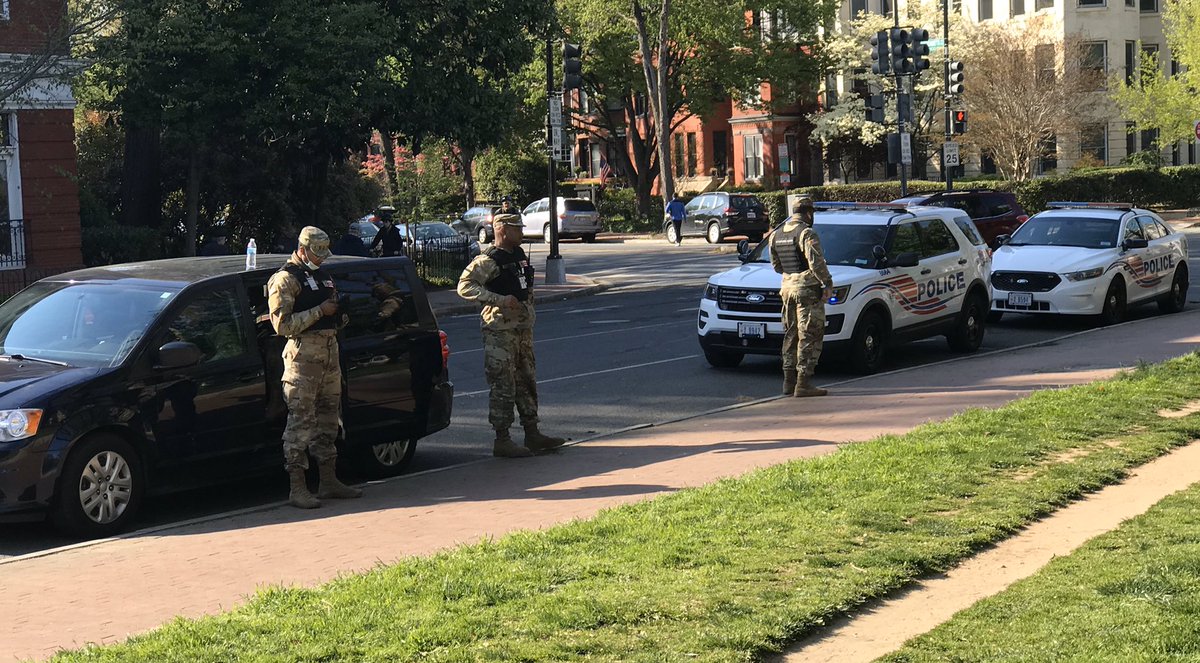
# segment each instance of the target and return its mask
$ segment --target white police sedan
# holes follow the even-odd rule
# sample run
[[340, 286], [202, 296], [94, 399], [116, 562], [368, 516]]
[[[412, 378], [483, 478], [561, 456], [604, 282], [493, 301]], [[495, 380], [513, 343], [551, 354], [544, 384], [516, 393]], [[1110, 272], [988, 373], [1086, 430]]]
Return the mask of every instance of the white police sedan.
[[991, 278], [993, 290], [991, 319], [996, 319], [1006, 313], [1097, 315], [1105, 325], [1123, 321], [1128, 307], [1155, 301], [1163, 312], [1177, 312], [1185, 307], [1188, 285], [1187, 240], [1150, 211], [1122, 203], [1053, 202], [1048, 209], [1030, 218], [994, 251]]

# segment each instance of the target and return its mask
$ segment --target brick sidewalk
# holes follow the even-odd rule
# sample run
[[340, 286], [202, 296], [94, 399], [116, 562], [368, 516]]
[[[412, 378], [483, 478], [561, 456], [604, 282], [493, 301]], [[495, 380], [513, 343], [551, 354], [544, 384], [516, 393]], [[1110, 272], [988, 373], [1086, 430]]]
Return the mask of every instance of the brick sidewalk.
[[[787, 461], [832, 452], [837, 445], [905, 431], [926, 421], [944, 418], [969, 407], [994, 407], [1038, 389], [1090, 381], [1141, 361], [1156, 361], [1190, 351], [1197, 342], [1195, 313], [1185, 313], [1096, 331], [1018, 353], [1004, 352], [851, 381], [823, 399], [781, 399], [586, 441], [554, 455], [524, 460], [493, 459], [368, 486], [366, 498], [305, 512], [281, 506], [0, 564], [0, 659], [45, 658], [60, 648], [118, 641], [179, 616], [195, 617], [235, 607], [258, 588], [272, 584], [310, 585], [392, 561], [522, 529], [537, 529], [595, 514], [599, 510]], [[1136, 329], [1138, 344], [1127, 342]]]

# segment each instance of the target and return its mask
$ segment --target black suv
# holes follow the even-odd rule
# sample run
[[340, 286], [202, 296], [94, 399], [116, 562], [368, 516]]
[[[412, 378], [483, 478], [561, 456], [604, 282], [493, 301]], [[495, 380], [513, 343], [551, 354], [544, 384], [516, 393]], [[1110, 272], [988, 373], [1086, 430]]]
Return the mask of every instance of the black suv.
[[[266, 283], [287, 256], [260, 255], [258, 269], [245, 270], [244, 257], [189, 258], [116, 265], [62, 274], [37, 282], [0, 305], [0, 515], [10, 520], [49, 517], [64, 532], [83, 537], [107, 536], [131, 524], [145, 495], [212, 484], [243, 476], [282, 470], [281, 434], [287, 417], [281, 386], [283, 338], [274, 333], [268, 316]], [[334, 279], [350, 324], [339, 334], [344, 383], [342, 451], [370, 477], [396, 474], [411, 459], [418, 439], [449, 426], [453, 393], [447, 370], [448, 347], [412, 265], [406, 257], [371, 259], [334, 256], [324, 266]]]
[[961, 209], [971, 218], [985, 242], [995, 248], [996, 236], [1010, 234], [1029, 218], [1013, 193], [982, 189], [977, 189], [914, 195], [894, 201], [908, 205], [921, 205]]
[[[699, 195], [686, 204], [686, 217], [681, 226], [682, 236], [703, 236], [709, 243], [718, 244], [727, 236], [744, 235], [752, 242], [759, 242], [770, 227], [764, 204], [752, 194], [714, 192]], [[674, 234], [669, 218], [664, 224], [664, 232]]]
[[[499, 213], [501, 205], [484, 205], [470, 208], [466, 211], [460, 217], [449, 224], [458, 232], [475, 237], [480, 245], [493, 241], [494, 235], [492, 220], [495, 214]], [[513, 212], [519, 214], [519, 210]]]

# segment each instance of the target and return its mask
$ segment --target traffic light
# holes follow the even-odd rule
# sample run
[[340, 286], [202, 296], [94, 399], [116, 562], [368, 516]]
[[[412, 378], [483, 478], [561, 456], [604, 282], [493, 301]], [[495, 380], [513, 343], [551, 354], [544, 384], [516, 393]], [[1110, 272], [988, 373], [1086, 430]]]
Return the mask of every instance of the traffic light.
[[967, 131], [967, 111], [963, 110], [956, 110], [952, 112], [953, 128], [953, 133], [958, 134], [965, 134]]
[[867, 106], [866, 116], [867, 120], [876, 123], [881, 124], [885, 124], [885, 116], [884, 112], [885, 106], [885, 98], [881, 93], [876, 95], [871, 95], [866, 98]]
[[910, 58], [912, 54], [910, 44], [910, 36], [908, 31], [901, 28], [890, 28], [891, 62], [891, 68], [896, 75], [912, 74], [913, 66]]
[[914, 28], [910, 33], [910, 37], [912, 53], [913, 67], [914, 73], [919, 74], [930, 67], [930, 62], [928, 58], [930, 51], [928, 44], [926, 43], [929, 38], [929, 31], [923, 28]]
[[964, 90], [964, 67], [962, 61], [952, 61], [948, 63], [948, 92], [951, 94], [962, 94]]
[[897, 95], [898, 115], [907, 123], [914, 123], [912, 104], [912, 99], [911, 95], [902, 92]]
[[888, 75], [890, 52], [888, 45], [888, 33], [885, 31], [878, 31], [870, 40], [871, 44], [872, 72], [878, 75]]
[[564, 91], [582, 88], [582, 61], [581, 63], [582, 52], [581, 47], [577, 44], [572, 44], [564, 41], [562, 49], [563, 63], [563, 83], [562, 87]]

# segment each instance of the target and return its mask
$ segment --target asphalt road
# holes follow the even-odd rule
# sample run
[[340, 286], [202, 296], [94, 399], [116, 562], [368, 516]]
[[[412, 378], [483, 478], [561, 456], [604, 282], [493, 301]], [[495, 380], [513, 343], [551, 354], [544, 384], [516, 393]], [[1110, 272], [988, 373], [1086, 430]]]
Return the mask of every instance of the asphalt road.
[[[601, 242], [589, 245], [564, 241], [561, 252], [568, 272], [585, 275], [612, 285], [608, 290], [595, 296], [540, 305], [535, 335], [543, 432], [574, 439], [674, 419], [777, 394], [781, 377], [777, 358], [749, 355], [738, 369], [718, 370], [707, 365], [696, 339], [695, 314], [702, 288], [710, 275], [739, 265], [737, 257], [696, 239], [677, 248], [660, 241]], [[490, 456], [492, 432], [487, 422], [487, 396], [477, 315], [463, 314], [439, 320], [451, 344], [451, 374], [456, 390], [452, 426], [420, 442], [410, 472], [433, 470]], [[278, 477], [159, 498], [147, 503], [143, 521], [148, 527], [276, 501], [287, 495], [282, 472]], [[1047, 342], [1092, 326], [1091, 320], [1009, 315], [1000, 323], [989, 325], [981, 352]], [[68, 543], [40, 524], [1, 526], [0, 558], [32, 552]], [[940, 337], [900, 347], [891, 354], [890, 369], [926, 364], [955, 357]], [[856, 377], [835, 363], [819, 369], [815, 382], [823, 384]], [[1195, 271], [1189, 296], [1193, 305], [1200, 302], [1200, 270]], [[531, 247], [535, 264], [542, 269], [547, 247], [538, 243]], [[1131, 311], [1131, 317], [1150, 319], [1158, 314], [1153, 305]], [[1200, 232], [1190, 235], [1194, 264], [1200, 264]]]

